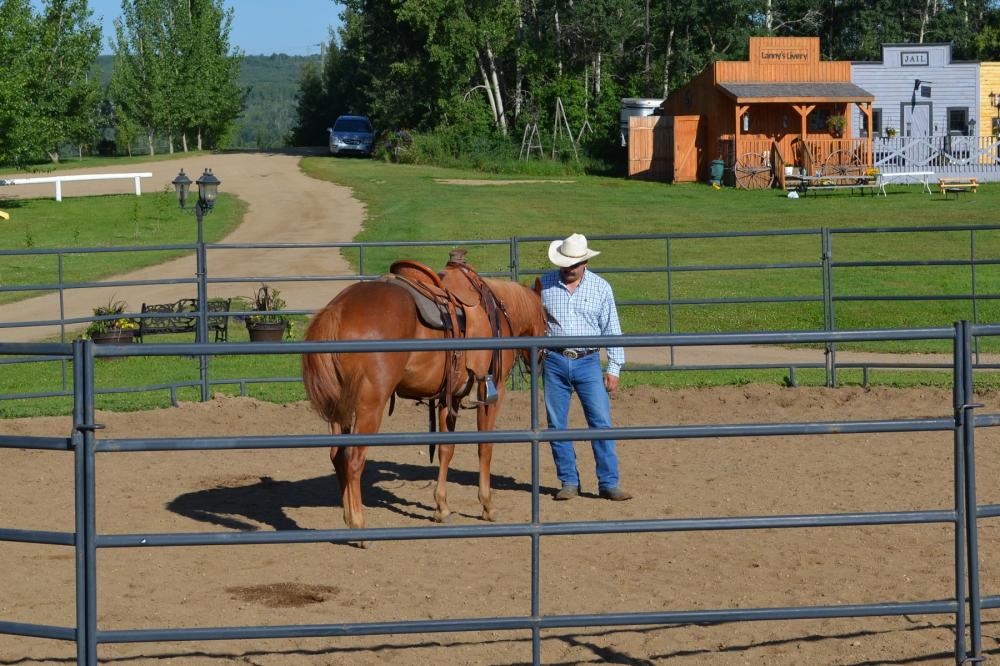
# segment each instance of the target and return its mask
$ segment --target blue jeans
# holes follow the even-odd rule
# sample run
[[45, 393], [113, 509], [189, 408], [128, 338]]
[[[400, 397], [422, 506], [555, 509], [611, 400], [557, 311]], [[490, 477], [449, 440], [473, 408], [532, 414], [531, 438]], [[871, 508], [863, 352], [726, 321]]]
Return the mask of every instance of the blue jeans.
[[[593, 353], [573, 361], [557, 352], [547, 352], [544, 361], [544, 396], [549, 429], [563, 429], [567, 427], [571, 396], [575, 390], [580, 399], [588, 425], [592, 428], [611, 427], [610, 402], [604, 383], [599, 354]], [[593, 440], [592, 446], [600, 490], [614, 488], [619, 486], [618, 463], [614, 440]], [[576, 456], [572, 441], [552, 441], [551, 447], [558, 477], [562, 484], [580, 486], [580, 479], [576, 464]]]

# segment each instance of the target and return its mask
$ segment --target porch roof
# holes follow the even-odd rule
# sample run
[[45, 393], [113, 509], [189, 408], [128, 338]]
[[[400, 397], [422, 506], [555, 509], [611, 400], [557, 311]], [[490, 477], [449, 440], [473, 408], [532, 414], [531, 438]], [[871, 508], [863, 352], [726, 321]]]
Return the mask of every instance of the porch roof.
[[761, 83], [740, 83], [720, 82], [715, 85], [724, 94], [740, 104], [753, 103], [798, 103], [851, 102], [872, 103], [875, 95], [850, 82]]

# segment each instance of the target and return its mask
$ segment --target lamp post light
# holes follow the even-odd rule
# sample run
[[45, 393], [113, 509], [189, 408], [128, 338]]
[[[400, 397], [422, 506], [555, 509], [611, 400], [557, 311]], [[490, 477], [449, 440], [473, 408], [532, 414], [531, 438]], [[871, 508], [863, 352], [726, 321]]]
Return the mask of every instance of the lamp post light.
[[[194, 212], [197, 223], [197, 239], [196, 262], [198, 309], [198, 320], [196, 343], [205, 345], [208, 340], [207, 263], [203, 229], [203, 219], [205, 214], [213, 209], [217, 198], [218, 190], [221, 181], [213, 174], [211, 169], [206, 168], [204, 172], [195, 183], [198, 188], [198, 199], [194, 206]], [[175, 188], [180, 208], [186, 210], [187, 199], [192, 182], [182, 168], [178, 175], [172, 182]], [[208, 401], [208, 387], [207, 356], [201, 355], [199, 359], [201, 386], [201, 401]]]

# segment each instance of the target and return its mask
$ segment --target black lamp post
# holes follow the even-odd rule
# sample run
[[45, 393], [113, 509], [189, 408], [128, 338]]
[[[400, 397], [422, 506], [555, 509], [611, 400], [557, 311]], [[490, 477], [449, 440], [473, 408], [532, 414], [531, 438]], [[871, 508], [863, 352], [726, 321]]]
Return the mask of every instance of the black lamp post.
[[[203, 174], [195, 181], [198, 187], [198, 199], [194, 207], [197, 224], [197, 249], [196, 254], [197, 272], [198, 310], [197, 344], [206, 344], [208, 339], [207, 272], [207, 259], [203, 231], [203, 218], [205, 213], [211, 211], [214, 207], [221, 181], [213, 174], [211, 169], [206, 168]], [[180, 208], [185, 210], [190, 187], [192, 182], [182, 169], [172, 183], [176, 191]], [[208, 387], [207, 356], [201, 355], [200, 360], [201, 392], [202, 401], [208, 401]]]

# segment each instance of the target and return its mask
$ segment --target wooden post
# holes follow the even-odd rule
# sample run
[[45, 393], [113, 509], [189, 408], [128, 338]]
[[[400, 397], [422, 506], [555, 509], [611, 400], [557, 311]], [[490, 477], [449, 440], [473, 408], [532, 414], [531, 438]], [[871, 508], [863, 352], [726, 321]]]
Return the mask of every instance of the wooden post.
[[734, 145], [734, 166], [742, 153], [740, 144], [741, 142], [741, 131], [742, 117], [749, 109], [748, 105], [737, 105], [735, 107], [735, 122]]
[[816, 105], [793, 105], [793, 109], [800, 115], [800, 137], [803, 142], [807, 140], [807, 120], [808, 114], [815, 109]]
[[872, 113], [872, 107], [871, 103], [865, 103], [860, 102], [856, 103], [860, 110], [867, 118], [866, 154], [868, 167], [874, 167], [873, 156], [873, 136]]

